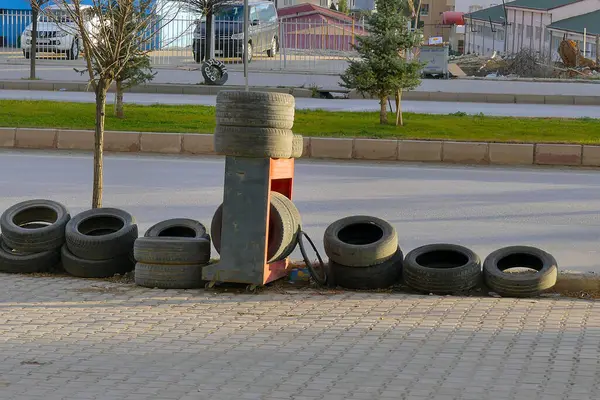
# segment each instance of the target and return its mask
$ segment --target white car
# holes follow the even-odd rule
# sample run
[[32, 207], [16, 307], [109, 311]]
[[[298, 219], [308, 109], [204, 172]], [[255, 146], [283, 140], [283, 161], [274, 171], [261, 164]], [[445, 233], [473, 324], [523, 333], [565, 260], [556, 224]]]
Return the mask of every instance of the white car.
[[[67, 59], [72, 60], [78, 60], [83, 43], [76, 24], [72, 19], [68, 11], [60, 6], [52, 5], [43, 9], [38, 18], [36, 52], [49, 52], [65, 54]], [[91, 6], [81, 5], [84, 17], [84, 25], [86, 29], [92, 31], [97, 27], [99, 21]], [[29, 24], [26, 28], [21, 37], [21, 47], [25, 58], [29, 59], [31, 55], [32, 29], [32, 24]]]

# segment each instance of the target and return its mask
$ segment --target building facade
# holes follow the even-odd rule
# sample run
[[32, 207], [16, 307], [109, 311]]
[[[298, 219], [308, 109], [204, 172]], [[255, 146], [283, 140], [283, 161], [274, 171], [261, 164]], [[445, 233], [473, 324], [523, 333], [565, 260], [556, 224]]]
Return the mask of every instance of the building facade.
[[442, 14], [447, 11], [455, 11], [455, 0], [424, 0], [421, 4], [421, 9], [419, 19], [420, 23], [419, 25], [423, 31], [425, 41], [433, 37], [442, 37], [445, 42], [450, 42], [452, 34], [455, 30], [455, 26], [447, 26], [442, 23]]
[[503, 6], [494, 6], [489, 8], [479, 10], [466, 15], [465, 18], [465, 39], [464, 52], [490, 56], [495, 52], [502, 53], [506, 52], [506, 35], [505, 12]]

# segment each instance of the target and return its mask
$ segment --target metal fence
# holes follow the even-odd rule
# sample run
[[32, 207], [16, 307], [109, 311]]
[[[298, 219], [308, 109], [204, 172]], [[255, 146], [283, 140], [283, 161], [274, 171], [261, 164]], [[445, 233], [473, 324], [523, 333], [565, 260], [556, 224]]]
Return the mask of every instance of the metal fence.
[[[365, 34], [365, 28], [360, 22], [356, 22], [298, 19], [280, 19], [276, 26], [267, 27], [263, 25], [251, 27], [253, 57], [249, 65], [250, 71], [275, 71], [306, 72], [318, 74], [338, 74], [344, 71], [347, 65], [347, 58], [356, 56], [353, 46], [356, 42], [356, 36]], [[182, 13], [168, 22], [153, 39], [150, 48], [151, 63], [155, 67], [192, 67], [197, 65], [193, 52], [194, 35], [197, 19], [192, 14]], [[0, 52], [1, 62], [11, 62], [18, 65], [23, 58], [21, 47], [21, 35], [31, 20], [31, 11], [22, 11], [0, 10]], [[214, 21], [215, 41], [215, 57], [225, 62], [232, 71], [243, 69], [243, 61], [238, 52], [228, 50], [241, 45], [240, 41], [232, 38], [239, 38], [240, 25], [225, 21]], [[46, 55], [40, 52], [39, 57], [61, 60], [62, 55]], [[277, 36], [277, 50], [275, 54], [271, 51], [273, 35]]]

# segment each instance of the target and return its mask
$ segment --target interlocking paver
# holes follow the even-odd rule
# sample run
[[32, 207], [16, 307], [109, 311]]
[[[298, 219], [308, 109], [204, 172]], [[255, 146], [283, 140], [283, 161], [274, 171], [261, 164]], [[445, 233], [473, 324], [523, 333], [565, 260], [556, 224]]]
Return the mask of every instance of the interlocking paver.
[[342, 293], [314, 295], [311, 291], [287, 293], [264, 292], [258, 295], [189, 291], [168, 291], [140, 288], [133, 285], [55, 277], [32, 277], [0, 274], [0, 398], [8, 400], [163, 399], [167, 400], [204, 399], [294, 399], [319, 400], [392, 398], [397, 399], [517, 400], [526, 399], [600, 399], [600, 314], [597, 302], [567, 299], [519, 299], [418, 296], [394, 293]]

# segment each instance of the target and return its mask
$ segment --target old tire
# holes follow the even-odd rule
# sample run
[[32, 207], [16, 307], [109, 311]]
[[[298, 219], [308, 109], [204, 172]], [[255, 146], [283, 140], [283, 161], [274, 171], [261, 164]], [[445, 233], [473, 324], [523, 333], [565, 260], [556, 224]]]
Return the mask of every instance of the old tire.
[[2, 235], [0, 237], [0, 272], [9, 273], [36, 273], [49, 271], [60, 262], [61, 257], [59, 248], [47, 251], [36, 253], [23, 253], [14, 251], [4, 243]]
[[303, 136], [295, 133], [292, 142], [292, 153], [291, 158], [301, 158], [303, 154], [304, 150], [304, 145]]
[[282, 260], [289, 256], [294, 250], [298, 243], [298, 236], [302, 229], [301, 216], [297, 208], [293, 202], [285, 196], [277, 192], [271, 192], [271, 200], [275, 205], [276, 208], [286, 209], [288, 213], [283, 217], [286, 223], [284, 228], [287, 228], [289, 220], [289, 225], [291, 236], [289, 236], [286, 231], [282, 242], [287, 243], [287, 244], [278, 255], [274, 256], [274, 260], [277, 261]]
[[[483, 266], [483, 275], [486, 285], [493, 291], [503, 296], [520, 297], [525, 297], [538, 295], [543, 291], [551, 288], [556, 284], [558, 272], [557, 262], [553, 256], [538, 248], [526, 246], [510, 246], [492, 252], [485, 260]], [[537, 272], [533, 274], [511, 274], [503, 272], [509, 268], [521, 267], [533, 269]]]
[[450, 244], [431, 244], [414, 249], [406, 255], [403, 266], [403, 273], [405, 281], [409, 286], [419, 291], [440, 294], [449, 294], [463, 292], [475, 287], [481, 281], [481, 260], [473, 251], [462, 246]]
[[206, 265], [210, 260], [211, 248], [211, 244], [210, 240], [206, 238], [172, 237], [141, 237], [136, 240], [134, 246], [134, 257], [137, 262], [151, 264], [174, 265], [197, 264]]
[[368, 216], [349, 216], [341, 219], [331, 224], [326, 230], [324, 236], [324, 248], [327, 255], [333, 262], [350, 267], [365, 267], [380, 264], [390, 259], [396, 253], [398, 246], [398, 237], [395, 228], [387, 222], [379, 218]]
[[186, 289], [199, 288], [204, 286], [202, 279], [202, 272], [203, 266], [194, 264], [188, 265], [156, 265], [138, 262], [135, 267], [135, 283], [140, 286], [151, 288], [170, 289]]
[[281, 93], [259, 92], [231, 91], [220, 91], [217, 96], [216, 111], [217, 125], [263, 128], [268, 128], [288, 130], [293, 128], [295, 112], [295, 99], [292, 95]]
[[106, 278], [111, 277], [117, 274], [123, 274], [132, 271], [135, 265], [131, 252], [127, 253], [121, 254], [113, 258], [100, 260], [89, 260], [78, 257], [69, 251], [66, 243], [61, 250], [62, 264], [66, 272], [75, 277], [88, 278]]
[[290, 158], [292, 153], [293, 132], [289, 130], [266, 128], [250, 128], [226, 126], [217, 125], [214, 135], [214, 140], [215, 152], [222, 155], [246, 157], [269, 158]]
[[123, 210], [112, 208], [98, 208], [82, 212], [70, 220], [66, 227], [66, 243], [70, 252], [76, 257], [87, 260], [109, 260], [127, 254], [132, 254], [134, 243], [138, 236], [138, 228], [132, 215]]
[[228, 126], [250, 127], [261, 128], [269, 128], [291, 130], [294, 124], [294, 112], [287, 112], [275, 110], [268, 110], [262, 109], [258, 110], [254, 110], [247, 108], [241, 108], [237, 110], [225, 111], [221, 111], [217, 107], [216, 118], [217, 125]]
[[208, 239], [210, 238], [206, 230], [206, 227], [200, 222], [196, 220], [183, 218], [176, 218], [162, 221], [152, 226], [145, 232], [144, 237], [166, 237], [185, 238]]
[[[57, 202], [49, 200], [37, 199], [19, 203], [7, 209], [0, 217], [0, 228], [5, 242], [9, 248], [22, 252], [38, 253], [60, 248], [65, 241], [65, 228], [71, 217], [65, 206]], [[46, 223], [42, 226], [38, 223]]]
[[[289, 210], [285, 205], [285, 201], [280, 200], [281, 193], [271, 192], [271, 200], [268, 243], [267, 252], [268, 262], [273, 262], [285, 258], [285, 253], [289, 250], [289, 246], [293, 243], [295, 234], [297, 238], [297, 233], [294, 228], [294, 219]], [[221, 238], [223, 214], [223, 205], [221, 204], [217, 209], [213, 217], [211, 224], [211, 230], [213, 245], [219, 254], [221, 250]]]
[[339, 264], [330, 260], [329, 267], [329, 279], [331, 279], [333, 284], [349, 289], [383, 289], [391, 286], [397, 283], [401, 276], [403, 261], [403, 253], [398, 246], [396, 253], [389, 259], [380, 264], [364, 267], [352, 267]]

